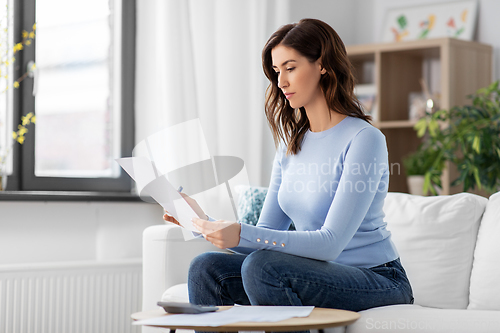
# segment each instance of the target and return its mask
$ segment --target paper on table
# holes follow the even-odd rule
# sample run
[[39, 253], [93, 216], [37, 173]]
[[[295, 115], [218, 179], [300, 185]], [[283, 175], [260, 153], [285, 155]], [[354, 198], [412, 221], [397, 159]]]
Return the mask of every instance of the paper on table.
[[196, 314], [180, 314], [165, 316], [137, 321], [132, 324], [137, 325], [178, 326], [207, 326], [214, 327], [239, 322], [245, 322], [249, 321], [258, 322], [276, 322], [295, 317], [308, 317], [314, 308], [314, 306], [235, 306], [227, 310], [208, 313]]
[[194, 235], [191, 233], [183, 233], [185, 238], [191, 239], [198, 235], [197, 230], [193, 225], [191, 219], [197, 215], [192, 208], [168, 180], [165, 175], [156, 178], [156, 169], [150, 160], [144, 157], [131, 157], [127, 158], [115, 159], [125, 171], [138, 183], [138, 187], [142, 188], [141, 193], [150, 196], [174, 217], [185, 229], [197, 233]]

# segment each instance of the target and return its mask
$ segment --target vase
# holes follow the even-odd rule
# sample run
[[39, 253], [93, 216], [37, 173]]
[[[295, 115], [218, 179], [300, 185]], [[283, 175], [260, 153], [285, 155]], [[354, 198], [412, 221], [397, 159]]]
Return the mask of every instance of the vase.
[[413, 175], [411, 176], [407, 176], [407, 182], [409, 193], [413, 195], [425, 195], [423, 194], [424, 176], [422, 175]]
[[[423, 189], [425, 179], [423, 175], [413, 175], [411, 176], [407, 176], [407, 182], [409, 193], [414, 195], [429, 196], [433, 194], [429, 191], [426, 191], [428, 192], [424, 194]], [[442, 189], [434, 185], [434, 189], [436, 190], [437, 195], [441, 195]]]

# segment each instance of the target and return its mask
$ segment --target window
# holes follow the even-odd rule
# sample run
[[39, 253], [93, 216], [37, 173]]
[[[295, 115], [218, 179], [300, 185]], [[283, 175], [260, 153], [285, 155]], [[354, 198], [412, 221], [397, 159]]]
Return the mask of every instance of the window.
[[[135, 28], [135, 2], [131, 0], [88, 0], [79, 2], [62, 0], [14, 0], [13, 35], [16, 42], [20, 40], [23, 31], [31, 32], [36, 21], [35, 40], [20, 52], [14, 67], [13, 77], [18, 78], [27, 75], [18, 88], [8, 90], [1, 102], [7, 107], [2, 119], [7, 128], [16, 128], [22, 117], [32, 113], [36, 115], [36, 125], [29, 127], [24, 144], [14, 144], [12, 158], [8, 163], [10, 173], [7, 190], [50, 191], [103, 191], [107, 192], [130, 191], [131, 185], [130, 179], [114, 160], [123, 156], [130, 156], [134, 143], [133, 131]], [[0, 127], [5, 142], [7, 131]]]

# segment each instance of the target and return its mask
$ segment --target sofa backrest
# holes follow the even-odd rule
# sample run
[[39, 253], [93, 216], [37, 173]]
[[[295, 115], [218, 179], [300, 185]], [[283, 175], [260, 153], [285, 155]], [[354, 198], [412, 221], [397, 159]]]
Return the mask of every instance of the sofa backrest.
[[500, 215], [500, 191], [490, 197], [479, 228], [472, 269], [470, 287], [470, 292], [468, 309], [492, 310], [496, 310], [500, 311]]
[[462, 193], [453, 195], [428, 197], [392, 192], [387, 195], [384, 206], [385, 220], [388, 224], [387, 228], [392, 232], [392, 238], [398, 250], [403, 265], [407, 273], [412, 286], [415, 304], [431, 307], [464, 309], [468, 306], [470, 276], [479, 223], [489, 199], [474, 194]]

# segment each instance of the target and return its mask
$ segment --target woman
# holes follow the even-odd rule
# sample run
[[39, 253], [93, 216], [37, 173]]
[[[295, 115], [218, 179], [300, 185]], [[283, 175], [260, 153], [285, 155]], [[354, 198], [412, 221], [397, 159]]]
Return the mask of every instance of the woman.
[[[298, 23], [283, 26], [270, 37], [265, 46], [262, 55], [264, 72], [270, 82], [267, 92], [265, 110], [275, 141], [278, 145], [268, 193], [257, 226], [227, 221], [206, 220], [194, 218], [193, 223], [206, 239], [219, 248], [231, 248], [235, 253], [205, 253], [193, 259], [189, 272], [188, 286], [190, 303], [204, 305], [308, 305], [357, 311], [384, 305], [413, 303], [412, 290], [384, 220], [383, 204], [388, 188], [389, 175], [387, 149], [384, 135], [369, 123], [371, 117], [365, 116], [353, 94], [354, 79], [343, 42], [330, 26], [320, 20], [304, 19]], [[288, 227], [293, 220], [297, 231], [289, 231]], [[167, 214], [163, 218], [172, 222], [178, 222]], [[194, 200], [190, 202], [202, 212]]]

